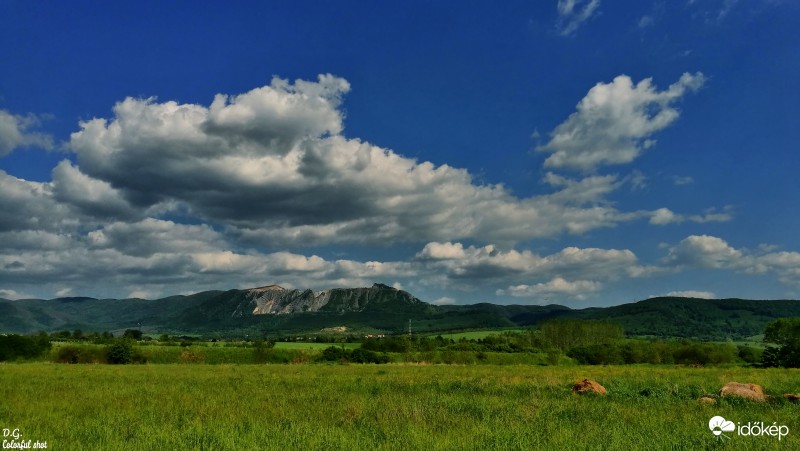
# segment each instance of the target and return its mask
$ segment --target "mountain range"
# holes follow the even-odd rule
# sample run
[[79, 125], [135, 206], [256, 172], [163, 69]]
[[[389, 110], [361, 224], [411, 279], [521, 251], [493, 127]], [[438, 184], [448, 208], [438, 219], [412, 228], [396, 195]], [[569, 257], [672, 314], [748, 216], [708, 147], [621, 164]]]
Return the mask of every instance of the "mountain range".
[[289, 289], [274, 285], [242, 290], [208, 291], [186, 296], [172, 296], [154, 300], [136, 299], [98, 299], [87, 297], [69, 297], [50, 299], [0, 300], [0, 333], [31, 333], [39, 331], [76, 330], [89, 331], [118, 331], [130, 328], [140, 328], [146, 332], [199, 334], [207, 336], [282, 335], [313, 334], [332, 327], [359, 333], [383, 332], [396, 333], [411, 329], [419, 334], [471, 329], [527, 327], [549, 319], [590, 319], [614, 321], [622, 325], [628, 335], [691, 338], [708, 340], [743, 339], [761, 334], [768, 323], [775, 318], [800, 316], [800, 300], [695, 299], [691, 298], [659, 297], [632, 303], [600, 308], [573, 309], [558, 305], [502, 305], [486, 303], [467, 305], [438, 306], [421, 301], [409, 293], [381, 284], [366, 288], [338, 288], [320, 291]]

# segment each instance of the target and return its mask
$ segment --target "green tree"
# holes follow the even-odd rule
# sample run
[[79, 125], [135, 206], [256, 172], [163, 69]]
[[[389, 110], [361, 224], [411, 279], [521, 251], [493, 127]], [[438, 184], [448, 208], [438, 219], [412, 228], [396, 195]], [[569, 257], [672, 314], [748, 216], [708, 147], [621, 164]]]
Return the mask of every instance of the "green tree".
[[35, 358], [41, 355], [50, 349], [51, 346], [48, 335], [44, 334], [33, 336], [26, 336], [14, 334], [8, 335], [0, 335], [0, 361]]
[[123, 338], [127, 338], [135, 340], [141, 340], [143, 335], [142, 331], [137, 329], [126, 329], [123, 335]]
[[349, 351], [341, 347], [331, 346], [322, 351], [322, 359], [326, 361], [349, 361], [350, 355]]
[[131, 341], [126, 339], [119, 339], [106, 347], [106, 358], [108, 363], [113, 364], [128, 364], [133, 362], [134, 358], [133, 347]]
[[762, 363], [765, 366], [779, 366], [783, 367], [796, 368], [800, 367], [800, 318], [782, 318], [769, 323], [765, 331], [764, 342], [776, 345], [768, 348], [763, 352]]

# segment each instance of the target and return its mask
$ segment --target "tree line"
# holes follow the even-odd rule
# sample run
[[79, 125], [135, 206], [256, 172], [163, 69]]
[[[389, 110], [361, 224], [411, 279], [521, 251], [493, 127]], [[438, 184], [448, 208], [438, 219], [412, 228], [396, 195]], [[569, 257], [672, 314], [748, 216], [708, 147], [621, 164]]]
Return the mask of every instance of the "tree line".
[[[742, 363], [767, 367], [800, 367], [800, 318], [785, 318], [772, 321], [765, 330], [765, 349], [728, 343], [711, 343], [686, 340], [625, 339], [623, 328], [617, 323], [595, 320], [552, 320], [541, 323], [537, 328], [492, 334], [480, 339], [453, 339], [440, 336], [398, 335], [363, 339], [360, 348], [353, 350], [333, 346], [322, 352], [322, 360], [364, 363], [384, 363], [388, 361], [387, 354], [444, 352], [453, 353], [474, 353], [479, 361], [484, 353], [545, 353], [552, 364], [558, 362], [560, 356], [566, 356], [581, 364], [624, 364], [641, 363], [664, 364], [713, 364]], [[51, 340], [68, 341], [91, 341], [104, 347], [82, 347], [69, 343], [60, 345], [55, 352], [56, 361], [67, 363], [132, 363], [145, 361], [134, 346], [135, 342], [144, 338], [140, 330], [128, 329], [118, 338], [107, 332], [85, 334], [79, 330], [35, 335], [0, 334], [0, 361], [26, 360], [40, 357], [52, 349]], [[274, 342], [257, 340], [253, 345], [256, 361], [267, 361]]]

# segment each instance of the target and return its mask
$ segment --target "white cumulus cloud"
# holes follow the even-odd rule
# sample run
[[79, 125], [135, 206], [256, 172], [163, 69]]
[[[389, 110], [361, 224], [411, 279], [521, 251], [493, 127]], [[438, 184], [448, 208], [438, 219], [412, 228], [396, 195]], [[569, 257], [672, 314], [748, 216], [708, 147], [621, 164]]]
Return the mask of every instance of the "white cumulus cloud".
[[268, 245], [284, 244], [377, 243], [438, 241], [469, 238], [505, 244], [566, 233], [579, 234], [640, 217], [619, 211], [603, 198], [620, 186], [615, 176], [589, 177], [577, 181], [548, 173], [547, 181], [555, 192], [521, 199], [501, 185], [477, 184], [466, 170], [409, 159], [376, 145], [344, 137], [340, 101], [350, 87], [346, 80], [322, 74], [316, 82], [273, 80], [271, 84], [240, 95], [217, 95], [210, 106], [128, 98], [114, 106], [114, 119], [94, 119], [81, 123], [81, 130], [72, 134], [68, 147], [78, 155], [78, 167], [66, 162], [54, 170], [55, 195], [81, 210], [101, 216], [131, 216], [129, 205], [143, 212], [168, 206], [185, 209], [204, 221], [224, 225], [229, 234], [244, 242]]
[[678, 265], [682, 265], [697, 266], [711, 268], [727, 268], [734, 267], [740, 263], [743, 256], [742, 252], [732, 247], [725, 241], [716, 237], [705, 235], [693, 235], [684, 239], [680, 243], [669, 250], [669, 254], [667, 258], [668, 262]]
[[685, 222], [686, 221], [698, 223], [719, 222], [725, 222], [731, 220], [733, 216], [728, 207], [722, 211], [717, 211], [712, 209], [701, 215], [689, 215], [677, 214], [666, 208], [660, 208], [650, 213], [650, 224], [657, 225], [665, 225]]
[[453, 298], [449, 297], [441, 297], [431, 302], [432, 304], [437, 305], [455, 305], [457, 301]]
[[548, 142], [537, 147], [537, 151], [551, 154], [544, 163], [546, 167], [590, 171], [602, 165], [630, 163], [645, 150], [656, 144], [651, 135], [673, 123], [680, 116], [673, 104], [688, 92], [698, 90], [706, 82], [703, 73], [684, 73], [677, 82], [669, 86], [666, 90], [660, 91], [652, 84], [652, 79], [648, 78], [634, 84], [630, 77], [623, 75], [618, 76], [610, 83], [597, 83], [577, 105], [577, 111], [552, 131]]
[[674, 246], [670, 247], [664, 262], [678, 269], [693, 267], [724, 270], [732, 270], [740, 273], [754, 275], [775, 274], [780, 282], [793, 286], [800, 286], [800, 252], [776, 251], [768, 246], [754, 251], [745, 249], [737, 249], [721, 238], [705, 235], [693, 235], [686, 238]]
[[583, 280], [569, 281], [557, 276], [550, 281], [531, 285], [524, 284], [512, 286], [505, 290], [498, 290], [497, 295], [503, 295], [507, 294], [514, 297], [534, 297], [561, 296], [565, 295], [580, 300], [586, 299], [587, 296], [600, 290], [603, 286], [599, 282], [588, 280]]
[[663, 296], [670, 297], [682, 297], [686, 298], [709, 299], [715, 299], [716, 295], [712, 292], [708, 291], [686, 290], [680, 291], [671, 291]]
[[[258, 286], [270, 283], [314, 289], [342, 286], [368, 286], [378, 281], [411, 289], [430, 288], [534, 297], [542, 294], [580, 300], [621, 278], [650, 276], [666, 269], [642, 264], [631, 250], [567, 247], [547, 255], [515, 247], [527, 240], [577, 234], [630, 221], [648, 219], [654, 224], [724, 220], [729, 210], [710, 210], [701, 215], [680, 214], [666, 208], [621, 212], [608, 197], [635, 176], [595, 175], [573, 178], [546, 171], [544, 178], [547, 193], [520, 198], [503, 185], [479, 184], [467, 170], [408, 158], [386, 149], [344, 135], [343, 97], [351, 87], [345, 79], [323, 74], [315, 81], [288, 81], [276, 78], [268, 85], [237, 95], [217, 95], [208, 106], [150, 99], [126, 99], [114, 106], [112, 118], [83, 121], [68, 143], [78, 162], [62, 161], [53, 169], [51, 182], [30, 182], [0, 171], [0, 210], [15, 213], [0, 216], [0, 288], [20, 293], [32, 290], [118, 297], [120, 293], [165, 294], [223, 288]], [[338, 259], [299, 251], [316, 245], [335, 246], [344, 243], [418, 246], [418, 253], [397, 261]], [[662, 264], [668, 267], [717, 264], [721, 269], [734, 267], [692, 240], [676, 245]], [[768, 253], [739, 270], [754, 273], [775, 272], [785, 279], [797, 270], [793, 254]], [[684, 89], [700, 76], [685, 76], [684, 87], [658, 92], [647, 81], [627, 88], [635, 99], [652, 93], [655, 104], [672, 102], [668, 92]], [[668, 123], [649, 104], [647, 121]], [[603, 95], [595, 91], [586, 100]]]

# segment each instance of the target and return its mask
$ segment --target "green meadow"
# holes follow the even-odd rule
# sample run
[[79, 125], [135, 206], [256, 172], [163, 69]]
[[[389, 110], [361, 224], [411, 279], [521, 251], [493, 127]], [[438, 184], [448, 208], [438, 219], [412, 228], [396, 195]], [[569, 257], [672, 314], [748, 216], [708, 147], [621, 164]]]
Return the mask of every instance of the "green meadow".
[[[800, 370], [729, 367], [698, 368], [653, 366], [416, 365], [412, 364], [366, 365], [315, 364], [311, 365], [152, 364], [136, 365], [72, 365], [37, 362], [0, 364], [0, 428], [21, 433], [23, 440], [47, 442], [48, 449], [84, 450], [219, 449], [287, 449], [320, 450], [387, 449], [687, 449], [800, 449], [800, 406], [780, 397], [784, 392], [800, 392]], [[786, 425], [790, 431], [787, 437], [729, 435], [729, 440], [716, 439], [707, 426], [710, 418], [719, 415], [730, 421]], [[697, 403], [699, 396], [716, 392], [727, 381], [758, 383], [774, 398], [763, 404], [723, 397], [716, 406]], [[573, 396], [571, 384], [584, 378], [595, 379], [608, 389], [608, 396]]]

